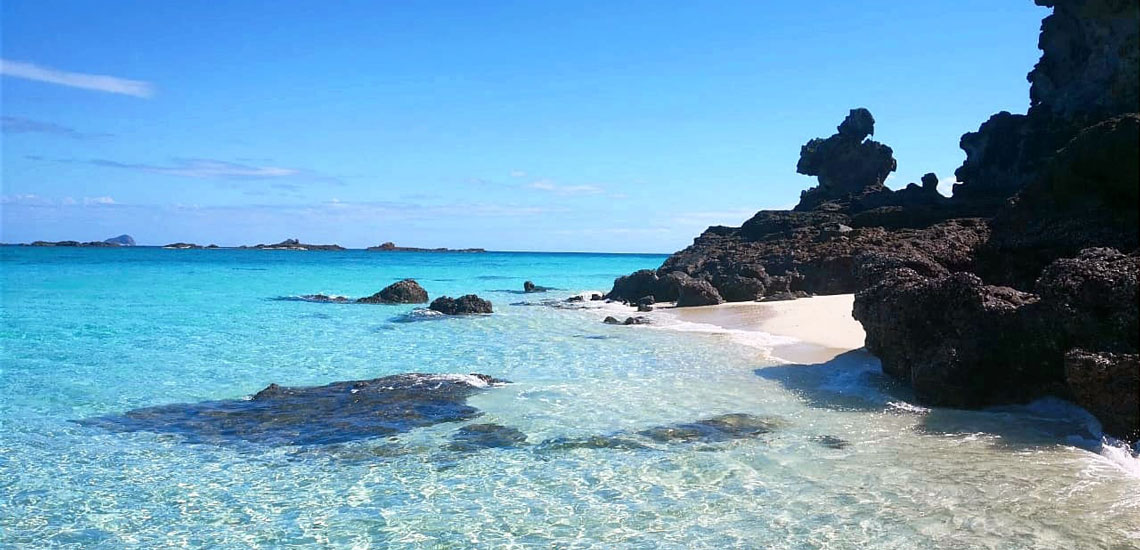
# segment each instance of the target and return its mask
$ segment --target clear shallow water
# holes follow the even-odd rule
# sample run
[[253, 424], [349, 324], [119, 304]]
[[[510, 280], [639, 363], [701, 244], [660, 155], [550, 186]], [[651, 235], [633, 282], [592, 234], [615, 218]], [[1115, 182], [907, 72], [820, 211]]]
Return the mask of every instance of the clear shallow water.
[[[738, 336], [601, 325], [605, 310], [575, 311], [507, 304], [540, 298], [513, 293], [526, 279], [562, 289], [550, 297], [608, 287], [615, 276], [661, 263], [661, 256], [523, 254], [381, 254], [361, 252], [207, 251], [0, 248], [0, 299], [0, 547], [149, 548], [162, 547], [275, 548], [301, 544], [349, 548], [1119, 548], [1140, 546], [1140, 479], [1094, 453], [1067, 444], [1097, 435], [1081, 412], [1058, 402], [982, 412], [921, 409], [880, 374], [874, 359], [855, 351], [823, 366], [779, 366], [759, 348], [741, 346]], [[113, 433], [73, 421], [147, 406], [245, 397], [274, 382], [295, 387], [402, 373], [486, 373], [515, 383], [478, 393], [467, 402], [484, 412], [475, 422], [494, 422], [521, 430], [531, 445], [463, 454], [446, 451], [447, 439], [465, 423], [440, 424], [387, 438], [320, 447], [188, 444], [178, 434]], [[783, 418], [787, 425], [759, 438], [712, 443], [649, 444], [649, 449], [547, 449], [535, 444], [554, 438], [624, 433], [735, 412]], [[394, 322], [412, 307], [280, 302], [272, 298], [317, 293], [365, 296], [404, 276], [417, 278], [432, 296], [476, 292], [496, 303], [491, 317]], [[824, 435], [849, 442], [842, 450], [819, 444]]]

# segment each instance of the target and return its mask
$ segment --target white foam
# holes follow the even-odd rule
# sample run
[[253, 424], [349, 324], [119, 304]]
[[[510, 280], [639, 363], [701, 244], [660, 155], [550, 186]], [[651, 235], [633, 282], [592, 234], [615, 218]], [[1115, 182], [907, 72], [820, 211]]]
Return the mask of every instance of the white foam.
[[465, 374], [447, 373], [445, 374], [434, 374], [427, 377], [428, 380], [437, 381], [446, 381], [463, 383], [470, 386], [478, 388], [485, 388], [491, 386], [487, 381], [480, 377], [470, 374]]
[[1132, 449], [1127, 443], [1108, 436], [1103, 436], [1098, 452], [1098, 455], [1106, 462], [1121, 469], [1126, 473], [1133, 477], [1140, 478], [1140, 454], [1136, 454], [1139, 450]]

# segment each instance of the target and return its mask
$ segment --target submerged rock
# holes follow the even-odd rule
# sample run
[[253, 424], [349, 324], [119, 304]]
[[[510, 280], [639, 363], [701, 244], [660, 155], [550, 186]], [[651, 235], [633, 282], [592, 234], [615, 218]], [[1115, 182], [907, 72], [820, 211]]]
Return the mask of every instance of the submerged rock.
[[497, 448], [514, 447], [526, 442], [527, 436], [515, 428], [492, 423], [483, 424], [474, 424], [462, 427], [452, 436], [448, 449], [461, 452], [470, 452], [490, 448]]
[[370, 380], [348, 381], [313, 387], [286, 387], [272, 384], [249, 398], [186, 404], [173, 404], [132, 410], [124, 414], [81, 420], [81, 424], [124, 432], [143, 431], [183, 435], [188, 442], [227, 443], [244, 441], [272, 445], [323, 445], [390, 435], [440, 423], [468, 420], [480, 414], [477, 409], [466, 404], [466, 398], [479, 390], [505, 382], [483, 374], [456, 375], [411, 373], [388, 376]]
[[485, 314], [493, 313], [492, 303], [475, 295], [471, 294], [462, 296], [459, 298], [452, 298], [445, 296], [440, 297], [431, 302], [429, 309], [448, 315]]
[[783, 421], [779, 419], [759, 417], [742, 413], [720, 415], [691, 423], [657, 427], [639, 431], [638, 434], [658, 442], [666, 443], [677, 442], [716, 442], [737, 439], [751, 438], [769, 433], [783, 425]]
[[397, 304], [405, 304], [424, 303], [428, 302], [428, 294], [415, 280], [410, 278], [399, 281], [388, 286], [376, 293], [370, 296], [358, 299], [357, 302], [362, 303]]

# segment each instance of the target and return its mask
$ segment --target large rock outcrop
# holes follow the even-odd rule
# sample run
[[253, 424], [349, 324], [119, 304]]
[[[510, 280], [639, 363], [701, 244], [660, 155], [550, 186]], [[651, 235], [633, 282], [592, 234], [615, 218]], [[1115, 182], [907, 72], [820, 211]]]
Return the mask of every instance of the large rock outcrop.
[[610, 297], [633, 302], [676, 271], [707, 282], [729, 301], [810, 293], [830, 294], [856, 292], [855, 315], [867, 332], [867, 347], [882, 359], [884, 371], [913, 385], [919, 398], [927, 403], [968, 407], [1022, 401], [1046, 394], [1072, 398], [1098, 416], [1110, 435], [1140, 437], [1136, 408], [1138, 304], [1137, 294], [1140, 196], [1140, 100], [1138, 93], [1140, 5], [1134, 0], [1036, 0], [1055, 10], [1042, 24], [1040, 61], [1029, 75], [1031, 106], [1027, 114], [998, 113], [960, 140], [967, 156], [950, 199], [938, 195], [935, 174], [895, 192], [882, 185], [895, 163], [888, 147], [869, 140], [875, 121], [866, 110], [854, 109], [832, 137], [813, 140], [802, 148], [798, 172], [819, 177], [819, 185], [804, 192], [794, 211], [761, 211], [738, 228], [711, 226], [690, 246], [668, 258], [658, 270], [641, 272], [616, 281]]
[[413, 279], [404, 279], [388, 286], [376, 293], [370, 296], [358, 299], [357, 302], [362, 303], [395, 304], [404, 304], [427, 303], [429, 298], [427, 292]]

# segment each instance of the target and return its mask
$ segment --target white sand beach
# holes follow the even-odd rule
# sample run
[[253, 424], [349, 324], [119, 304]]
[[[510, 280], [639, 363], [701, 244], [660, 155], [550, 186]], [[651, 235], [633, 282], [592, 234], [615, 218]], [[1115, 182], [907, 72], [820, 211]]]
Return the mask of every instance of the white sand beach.
[[798, 299], [793, 301], [728, 303], [714, 306], [675, 308], [668, 311], [682, 321], [712, 325], [729, 330], [760, 331], [797, 340], [797, 343], [778, 345], [771, 351], [774, 357], [791, 362], [820, 363], [831, 359], [839, 354], [863, 347], [865, 335], [861, 325], [852, 316], [854, 294], [845, 294]]

